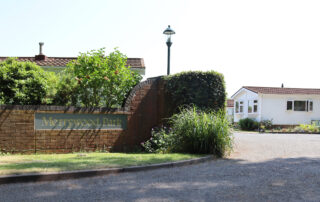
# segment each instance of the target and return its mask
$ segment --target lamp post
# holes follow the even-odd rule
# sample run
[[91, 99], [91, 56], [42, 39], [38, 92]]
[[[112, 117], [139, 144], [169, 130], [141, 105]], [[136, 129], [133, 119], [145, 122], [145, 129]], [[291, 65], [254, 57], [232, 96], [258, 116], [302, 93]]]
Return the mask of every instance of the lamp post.
[[168, 58], [167, 71], [167, 75], [171, 74], [170, 73], [170, 48], [172, 44], [171, 39], [171, 35], [175, 34], [174, 29], [173, 31], [170, 27], [170, 25], [167, 26], [169, 27], [165, 29], [163, 33], [163, 34], [167, 35], [167, 41], [166, 43], [168, 47]]

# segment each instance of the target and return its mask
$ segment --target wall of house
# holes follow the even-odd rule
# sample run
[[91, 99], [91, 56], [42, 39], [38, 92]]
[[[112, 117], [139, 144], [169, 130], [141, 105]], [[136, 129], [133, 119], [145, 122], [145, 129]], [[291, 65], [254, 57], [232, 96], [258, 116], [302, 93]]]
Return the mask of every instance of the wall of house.
[[[160, 123], [166, 115], [166, 109], [164, 96], [163, 81], [159, 76], [145, 81], [136, 86], [131, 92], [122, 109], [112, 110], [101, 108], [82, 108], [55, 106], [18, 106], [0, 105], [0, 152], [21, 153], [33, 153], [37, 152], [44, 153], [65, 153], [77, 151], [93, 151], [97, 150], [118, 151], [124, 151], [133, 150], [142, 142], [150, 138], [150, 129]], [[35, 113], [45, 113], [82, 114], [121, 114], [127, 116], [127, 129], [101, 129], [79, 130], [54, 129], [38, 130], [35, 126]]]
[[[234, 122], [238, 122], [241, 119], [249, 117], [250, 118], [255, 119], [258, 121], [260, 121], [260, 101], [258, 96], [259, 95], [251, 91], [244, 89], [242, 89], [234, 98], [233, 96], [234, 102]], [[248, 113], [248, 100], [258, 100], [258, 113]], [[243, 113], [235, 113], [235, 109], [236, 105], [235, 102], [238, 101], [243, 101], [244, 103], [244, 109]]]
[[[272, 119], [273, 124], [278, 125], [291, 125], [306, 124], [310, 124], [312, 120], [320, 120], [320, 95], [271, 95], [265, 94], [261, 96], [262, 100], [261, 116], [261, 120], [268, 120]], [[313, 112], [295, 111], [287, 111], [287, 100], [313, 100]]]

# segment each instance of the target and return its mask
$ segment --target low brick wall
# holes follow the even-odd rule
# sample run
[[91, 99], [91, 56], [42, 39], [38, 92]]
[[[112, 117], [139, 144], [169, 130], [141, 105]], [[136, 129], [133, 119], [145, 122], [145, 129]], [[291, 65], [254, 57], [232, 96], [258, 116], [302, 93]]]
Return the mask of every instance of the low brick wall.
[[[133, 150], [140, 145], [141, 142], [147, 140], [150, 136], [151, 128], [159, 124], [164, 117], [165, 113], [163, 83], [161, 77], [149, 79], [141, 83], [134, 88], [126, 101], [124, 108], [115, 110], [103, 108], [84, 108], [53, 106], [20, 106], [0, 105], [0, 151], [14, 153], [65, 153], [79, 151], [93, 151], [97, 150], [118, 151], [126, 151]], [[71, 130], [37, 130], [35, 127], [35, 113], [90, 114], [122, 114], [127, 115], [127, 129], [112, 129], [80, 130], [75, 129]]]

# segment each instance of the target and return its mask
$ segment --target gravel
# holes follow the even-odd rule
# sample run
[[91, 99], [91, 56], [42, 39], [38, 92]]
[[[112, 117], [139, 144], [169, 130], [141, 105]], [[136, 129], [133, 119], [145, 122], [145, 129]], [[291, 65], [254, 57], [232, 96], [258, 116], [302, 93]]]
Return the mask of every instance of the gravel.
[[286, 134], [261, 134], [235, 133], [235, 150], [228, 159], [221, 159], [199, 164], [181, 167], [160, 169], [141, 172], [114, 174], [108, 176], [51, 182], [27, 183], [0, 185], [0, 201], [219, 201], [320, 201], [320, 135]]

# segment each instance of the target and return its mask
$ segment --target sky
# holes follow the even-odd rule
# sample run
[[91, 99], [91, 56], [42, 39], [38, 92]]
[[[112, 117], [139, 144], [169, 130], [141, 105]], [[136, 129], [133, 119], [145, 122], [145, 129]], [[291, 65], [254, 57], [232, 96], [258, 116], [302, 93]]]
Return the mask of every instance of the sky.
[[105, 47], [107, 52], [113, 51], [116, 47], [129, 57], [135, 57], [144, 58], [146, 69], [146, 77], [165, 75], [167, 70], [167, 54], [166, 37], [163, 32], [169, 24], [176, 34], [172, 36], [171, 57], [171, 73], [193, 70], [207, 71], [212, 70], [223, 73], [229, 97], [243, 86], [257, 86], [280, 87], [283, 82], [285, 87], [308, 88], [320, 88], [320, 1], [316, 0], [190, 0], [57, 0], [0, 0], [0, 56], [33, 56], [39, 53], [39, 42], [44, 42], [43, 53], [50, 57], [76, 57], [80, 52], [84, 52]]

